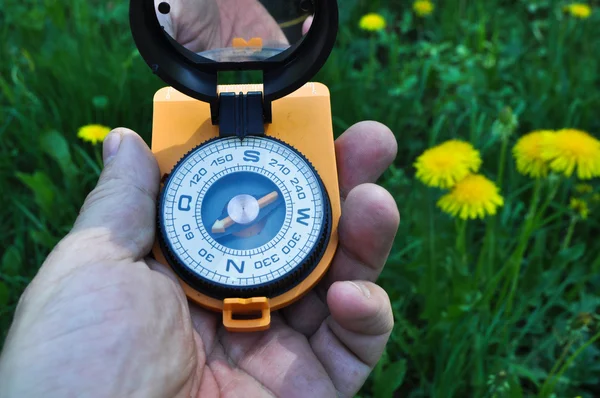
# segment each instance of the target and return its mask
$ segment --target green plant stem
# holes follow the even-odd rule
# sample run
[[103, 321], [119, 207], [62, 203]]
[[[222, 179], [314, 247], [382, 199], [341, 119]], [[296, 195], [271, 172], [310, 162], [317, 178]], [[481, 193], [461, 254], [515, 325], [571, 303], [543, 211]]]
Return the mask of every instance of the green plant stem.
[[96, 161], [100, 168], [102, 168], [104, 164], [104, 162], [102, 156], [102, 150], [100, 146], [100, 150], [98, 147], [94, 147], [94, 152]]
[[[385, 41], [389, 42], [389, 66], [390, 70], [395, 70], [395, 71], [399, 70], [399, 40], [395, 32], [392, 32], [390, 35], [384, 38]], [[400, 78], [399, 82], [400, 86], [404, 81]], [[399, 72], [398, 75], [402, 75]]]
[[552, 379], [555, 373], [563, 362], [567, 355], [575, 340], [570, 339], [567, 345], [563, 349], [559, 358], [554, 364], [545, 381], [540, 391], [541, 396], [545, 396], [545, 392], [548, 381]]
[[456, 249], [460, 256], [460, 261], [464, 271], [466, 272], [467, 262], [466, 239], [466, 234], [467, 220], [463, 220], [458, 218], [456, 220], [456, 228], [457, 232], [456, 243]]
[[435, 226], [433, 217], [432, 204], [432, 196], [430, 190], [427, 190], [428, 212], [429, 234], [429, 255], [430, 271], [434, 271], [431, 273], [434, 274], [435, 270], [435, 266], [432, 265], [435, 259]]
[[561, 250], [567, 250], [571, 242], [573, 234], [574, 234], [575, 227], [578, 221], [578, 217], [574, 216], [575, 217], [572, 217], [565, 237], [561, 246]]
[[490, 269], [495, 257], [495, 218], [497, 217], [491, 217], [487, 220], [483, 246], [484, 247], [480, 251], [476, 267], [474, 282], [475, 290], [479, 284], [489, 280], [490, 274]]
[[536, 180], [534, 188], [533, 198], [525, 221], [525, 225], [521, 231], [518, 244], [515, 250], [510, 257], [507, 266], [513, 271], [509, 275], [499, 302], [500, 306], [510, 283], [510, 289], [506, 303], [506, 313], [510, 315], [514, 298], [518, 284], [518, 280], [524, 253], [529, 243], [530, 238], [534, 231], [539, 227], [541, 222], [548, 207], [556, 195], [560, 186], [560, 181], [554, 181], [549, 194], [543, 204], [538, 211], [537, 207], [540, 197], [541, 189], [543, 180]]
[[376, 41], [374, 35], [372, 35], [370, 39], [369, 46], [369, 61], [368, 74], [368, 84], [372, 84], [374, 80], [375, 71], [376, 67]]
[[567, 355], [575, 340], [571, 338], [567, 344], [563, 349], [560, 356], [559, 357], [554, 364], [551, 370], [548, 375], [547, 380], [551, 379], [560, 366], [563, 362]]
[[[475, 284], [480, 283], [482, 274], [487, 281], [490, 275], [490, 270], [493, 265], [495, 257], [496, 237], [496, 217], [491, 217], [486, 224], [486, 230], [484, 240], [484, 246], [481, 251], [476, 269]], [[504, 137], [502, 141], [500, 157], [498, 167], [498, 174], [496, 182], [499, 188], [501, 189], [504, 176], [506, 159], [508, 151], [508, 137]], [[487, 253], [487, 257], [483, 255]]]
[[[433, 196], [430, 189], [426, 189], [426, 194], [425, 192], [427, 210], [426, 217], [428, 225], [428, 247], [426, 261], [426, 273], [423, 281], [425, 285], [424, 288], [428, 290], [436, 290], [437, 280], [437, 272], [436, 255], [435, 250], [436, 246], [435, 239], [436, 239], [433, 207]], [[438, 295], [429, 295], [425, 305], [425, 312], [430, 319], [438, 313], [438, 305], [437, 301]]]
[[[540, 390], [539, 398], [547, 398], [554, 389], [560, 378], [582, 352], [597, 341], [600, 337], [600, 332], [598, 332], [584, 344], [575, 351], [563, 364], [558, 372], [554, 375], [556, 369], [568, 352], [574, 341], [571, 341], [563, 351], [559, 359], [546, 379]], [[548, 383], [553, 379], [552, 384]]]
[[541, 180], [536, 180], [534, 187], [533, 197], [528, 212], [526, 216], [525, 223], [521, 231], [517, 247], [510, 258], [508, 266], [513, 271], [509, 274], [510, 286], [510, 291], [506, 302], [507, 314], [511, 311], [515, 293], [517, 288], [523, 256], [528, 245], [531, 236], [537, 225], [536, 221], [540, 218], [537, 215], [538, 205], [542, 184]]
[[554, 199], [557, 193], [560, 186], [560, 181], [554, 181], [551, 190], [550, 194], [546, 197], [546, 199], [544, 203], [540, 208], [540, 210], [536, 216], [536, 224], [540, 225], [540, 221], [545, 214], [546, 211], [549, 206]]
[[497, 178], [496, 183], [500, 189], [502, 188], [504, 176], [506, 159], [508, 150], [508, 141], [509, 143], [508, 135], [505, 135], [502, 139], [502, 143], [500, 156], [498, 174]]

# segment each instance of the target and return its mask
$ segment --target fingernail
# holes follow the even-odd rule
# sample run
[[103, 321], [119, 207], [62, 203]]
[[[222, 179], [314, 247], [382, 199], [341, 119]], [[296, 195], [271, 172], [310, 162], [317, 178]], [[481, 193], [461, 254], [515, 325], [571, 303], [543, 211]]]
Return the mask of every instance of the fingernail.
[[359, 282], [348, 281], [350, 282], [347, 282], [351, 284], [360, 291], [366, 298], [370, 298], [371, 294], [370, 290], [363, 284]]
[[113, 131], [106, 137], [103, 143], [103, 161], [105, 166], [117, 155], [120, 145], [122, 137], [120, 133]]

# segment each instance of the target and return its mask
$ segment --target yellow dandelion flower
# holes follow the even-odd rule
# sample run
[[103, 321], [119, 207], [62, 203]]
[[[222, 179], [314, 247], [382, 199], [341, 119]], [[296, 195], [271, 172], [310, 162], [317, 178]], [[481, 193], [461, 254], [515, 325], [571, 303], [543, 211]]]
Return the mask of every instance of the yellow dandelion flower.
[[550, 169], [557, 173], [570, 177], [577, 170], [577, 177], [582, 180], [586, 180], [600, 176], [600, 141], [587, 133], [583, 131], [574, 129], [562, 129], [553, 134], [551, 139], [547, 140], [542, 149], [542, 158], [549, 162]]
[[386, 26], [386, 22], [383, 16], [379, 14], [375, 13], [370, 13], [365, 15], [361, 18], [359, 22], [359, 26], [362, 30], [371, 31], [378, 31], [384, 29]]
[[87, 125], [80, 128], [77, 135], [79, 138], [85, 141], [90, 142], [95, 145], [99, 142], [102, 142], [109, 133], [110, 133], [111, 129], [105, 126], [97, 124], [90, 124], [92, 125]]
[[416, 170], [416, 178], [430, 187], [451, 188], [458, 182], [470, 174], [478, 171], [482, 162], [480, 154], [470, 143], [458, 140], [450, 140], [427, 150], [419, 156], [414, 164]]
[[413, 9], [416, 14], [421, 17], [427, 16], [431, 14], [434, 10], [435, 6], [434, 5], [431, 1], [427, 0], [418, 0], [413, 3]]
[[464, 220], [469, 219], [483, 218], [487, 215], [495, 215], [498, 207], [504, 205], [504, 199], [499, 193], [499, 188], [491, 181], [482, 175], [476, 174], [468, 176], [454, 186], [451, 192], [440, 198], [437, 204], [443, 211], [454, 217], [458, 217]]
[[589, 214], [589, 208], [588, 204], [585, 200], [577, 198], [571, 198], [569, 207], [578, 214], [581, 218], [582, 219], [587, 219], [587, 218]]
[[588, 184], [578, 184], [576, 185], [575, 186], [575, 191], [580, 194], [587, 194], [592, 193], [594, 189], [592, 185]]
[[552, 131], [548, 130], [536, 130], [525, 135], [519, 138], [513, 149], [513, 155], [516, 161], [517, 171], [522, 174], [534, 178], [538, 178], [545, 177], [548, 172], [548, 163], [542, 156], [542, 148], [547, 139], [552, 135]]
[[563, 10], [568, 13], [572, 16], [581, 19], [586, 19], [591, 15], [592, 11], [591, 7], [587, 4], [583, 3], [573, 3], [564, 7]]

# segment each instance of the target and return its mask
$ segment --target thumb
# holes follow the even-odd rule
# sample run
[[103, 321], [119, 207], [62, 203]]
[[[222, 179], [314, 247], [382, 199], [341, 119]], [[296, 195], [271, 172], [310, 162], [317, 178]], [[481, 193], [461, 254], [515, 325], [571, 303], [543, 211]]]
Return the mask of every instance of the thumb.
[[150, 150], [141, 137], [131, 130], [119, 128], [112, 131], [104, 141], [103, 155], [105, 167], [101, 174], [97, 185], [86, 199], [72, 230], [59, 246], [63, 255], [67, 253], [74, 261], [66, 261], [72, 267], [94, 261], [119, 260], [130, 259], [134, 261], [144, 257], [150, 250], [154, 241], [155, 225], [156, 199], [159, 187], [159, 169], [155, 159]]

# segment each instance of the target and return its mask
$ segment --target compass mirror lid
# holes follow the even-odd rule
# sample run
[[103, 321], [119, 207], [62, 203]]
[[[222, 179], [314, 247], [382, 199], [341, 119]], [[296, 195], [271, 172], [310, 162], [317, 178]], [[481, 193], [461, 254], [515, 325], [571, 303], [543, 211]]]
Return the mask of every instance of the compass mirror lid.
[[306, 0], [154, 0], [157, 18], [164, 30], [176, 47], [182, 46], [187, 50], [197, 55], [193, 60], [199, 63], [231, 63], [268, 62], [287, 50], [294, 48], [300, 43], [311, 28], [314, 11], [314, 1]]
[[219, 71], [251, 70], [263, 72], [264, 99], [269, 102], [293, 92], [314, 76], [326, 61], [333, 47], [338, 27], [337, 0], [130, 0], [130, 25], [134, 40], [141, 55], [156, 74], [168, 84], [193, 98], [212, 103], [217, 101], [217, 75]]

